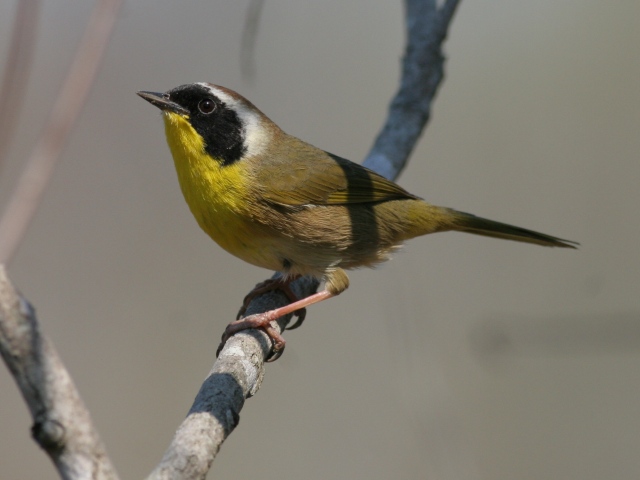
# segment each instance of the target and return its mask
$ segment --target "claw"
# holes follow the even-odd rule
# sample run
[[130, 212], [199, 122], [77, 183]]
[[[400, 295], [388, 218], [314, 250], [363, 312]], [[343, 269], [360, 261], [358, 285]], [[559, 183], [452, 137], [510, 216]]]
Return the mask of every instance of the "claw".
[[293, 312], [293, 313], [297, 318], [297, 319], [292, 325], [288, 326], [287, 326], [286, 330], [292, 330], [297, 328], [301, 326], [305, 319], [307, 311], [305, 307], [300, 309]]
[[229, 338], [238, 332], [249, 329], [262, 329], [269, 337], [272, 341], [271, 353], [267, 356], [266, 361], [271, 362], [277, 360], [282, 354], [284, 350], [286, 342], [280, 334], [271, 324], [272, 319], [268, 315], [264, 314], [256, 314], [248, 316], [230, 323], [225, 330], [221, 338], [221, 341], [216, 352], [216, 356], [218, 356]]
[[[286, 342], [279, 332], [271, 325], [271, 322], [287, 314], [296, 314], [299, 318], [290, 328], [298, 328], [304, 319], [306, 312], [306, 307], [332, 297], [337, 294], [326, 289], [284, 306], [263, 313], [255, 314], [239, 319], [229, 324], [223, 333], [221, 341], [216, 353], [218, 356], [226, 342], [231, 336], [240, 331], [248, 329], [263, 329], [273, 342], [272, 353], [267, 357], [267, 361], [274, 361], [281, 356]], [[256, 287], [247, 297], [253, 298], [257, 295], [273, 289], [280, 289], [286, 293], [287, 289], [292, 296], [293, 294], [289, 288], [289, 284], [293, 279], [289, 278], [288, 280], [274, 280], [263, 282]], [[255, 293], [257, 289], [259, 293]]]

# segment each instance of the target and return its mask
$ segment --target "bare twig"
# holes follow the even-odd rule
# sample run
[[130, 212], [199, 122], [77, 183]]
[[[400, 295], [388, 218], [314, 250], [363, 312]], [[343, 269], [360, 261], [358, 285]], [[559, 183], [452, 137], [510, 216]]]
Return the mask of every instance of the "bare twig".
[[18, 115], [20, 111], [29, 74], [36, 38], [37, 25], [40, 5], [40, 0], [21, 0], [17, 5], [16, 16], [13, 25], [13, 29], [8, 58], [5, 66], [3, 80], [0, 89], [0, 168], [4, 165], [5, 157], [17, 123]]
[[[186, 418], [178, 429], [161, 461], [148, 478], [153, 480], [176, 479], [200, 479], [205, 477], [222, 444], [238, 424], [240, 412], [246, 399], [253, 395], [258, 391], [265, 373], [264, 360], [271, 347], [270, 340], [264, 332], [257, 330], [247, 330], [234, 335], [227, 343], [202, 386]], [[265, 311], [287, 302], [286, 295], [275, 291], [274, 295], [265, 295], [253, 302], [246, 313], [250, 314]], [[291, 287], [297, 295], [301, 295], [303, 287], [309, 290], [317, 288], [317, 281], [310, 279], [303, 279]], [[278, 320], [280, 330], [290, 319], [290, 315]], [[309, 281], [313, 285], [306, 285]]]
[[6, 275], [4, 266], [0, 265], [0, 353], [17, 383], [33, 417], [32, 436], [48, 454], [56, 466], [63, 479], [117, 479], [117, 475], [108, 457], [105, 449], [91, 421], [89, 413], [84, 405], [74, 384], [51, 342], [41, 334], [34, 310], [28, 302], [17, 293]]
[[244, 77], [249, 80], [253, 80], [256, 71], [255, 60], [255, 48], [260, 17], [264, 0], [251, 0], [246, 14], [242, 37], [241, 48], [241, 71]]
[[[162, 460], [150, 477], [154, 479], [176, 478], [195, 479], [204, 478], [222, 443], [236, 426], [244, 400], [256, 392], [264, 375], [264, 360], [270, 349], [270, 341], [264, 332], [254, 330], [239, 332], [227, 342], [200, 391], [188, 416], [178, 430]], [[442, 79], [444, 58], [441, 47], [458, 1], [448, 0], [439, 10], [435, 1], [405, 0], [408, 35], [400, 89], [391, 104], [388, 119], [365, 164], [390, 178], [395, 178], [404, 166], [429, 117], [431, 102]], [[277, 290], [255, 298], [250, 305], [248, 314], [266, 311], [286, 304], [289, 300]], [[292, 283], [291, 287], [299, 298], [313, 294], [319, 286], [316, 280], [305, 277]], [[280, 318], [278, 322], [280, 329], [285, 328], [291, 318]]]
[[441, 8], [437, 9], [435, 0], [430, 1], [418, 0], [405, 0], [407, 36], [407, 46], [403, 60], [400, 87], [390, 105], [387, 119], [363, 165], [390, 179], [396, 179], [404, 167], [424, 128], [430, 117], [431, 104], [444, 75], [444, 64], [445, 58], [442, 52], [442, 45], [446, 37], [449, 25], [458, 4], [458, 0], [447, 0]]
[[48, 120], [44, 131], [33, 151], [0, 222], [0, 263], [5, 264], [9, 262], [21, 241], [40, 203], [42, 196], [51, 176], [62, 149], [85, 101], [96, 74], [113, 28], [121, 0], [100, 0], [95, 7], [75, 58]]

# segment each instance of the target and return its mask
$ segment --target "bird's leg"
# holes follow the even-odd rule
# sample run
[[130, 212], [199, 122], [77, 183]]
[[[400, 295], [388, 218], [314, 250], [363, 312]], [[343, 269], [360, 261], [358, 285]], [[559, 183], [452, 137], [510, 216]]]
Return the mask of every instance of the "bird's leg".
[[326, 290], [321, 291], [285, 306], [262, 313], [250, 315], [244, 318], [235, 321], [229, 324], [222, 336], [221, 342], [217, 351], [217, 355], [219, 354], [228, 339], [237, 332], [248, 329], [257, 328], [263, 329], [271, 339], [273, 343], [272, 354], [266, 361], [274, 361], [281, 356], [286, 343], [284, 339], [270, 323], [275, 320], [283, 316], [297, 311], [311, 305], [335, 296], [335, 294]]
[[[281, 277], [268, 279], [257, 284], [245, 297], [236, 317], [236, 320], [240, 319], [246, 311], [251, 301], [255, 298], [270, 291], [276, 290], [280, 290], [292, 303], [298, 301], [297, 297], [290, 288], [290, 283], [299, 277], [299, 275], [294, 276]], [[306, 315], [306, 309], [303, 308], [293, 313], [298, 317], [296, 322], [287, 329], [294, 329], [299, 327], [302, 323]]]
[[[222, 336], [221, 342], [215, 355], [218, 355], [229, 338], [237, 332], [248, 329], [259, 328], [265, 331], [272, 341], [272, 349], [267, 361], [271, 362], [276, 360], [282, 355], [286, 342], [271, 322], [285, 315], [301, 311], [305, 312], [306, 307], [338, 295], [349, 287], [348, 276], [344, 270], [338, 267], [325, 270], [325, 289], [302, 299], [294, 301], [288, 305], [262, 313], [250, 315], [229, 324]], [[253, 291], [258, 290], [262, 292], [280, 288], [283, 283], [289, 290], [289, 284], [297, 277], [279, 278], [258, 284], [254, 290], [248, 294], [249, 300], [257, 295]], [[304, 317], [303, 316], [293, 327], [297, 327]], [[291, 291], [291, 295], [295, 297]]]

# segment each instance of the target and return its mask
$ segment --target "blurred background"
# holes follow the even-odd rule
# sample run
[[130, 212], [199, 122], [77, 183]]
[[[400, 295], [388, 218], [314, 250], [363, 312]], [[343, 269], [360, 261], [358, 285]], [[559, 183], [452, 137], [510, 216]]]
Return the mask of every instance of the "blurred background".
[[[639, 2], [585, 2], [580, 0], [523, 2], [497, 1], [461, 3], [446, 43], [446, 77], [435, 103], [431, 121], [399, 184], [428, 201], [581, 242], [579, 251], [555, 250], [452, 233], [416, 239], [381, 268], [351, 273], [351, 288], [340, 297], [311, 308], [303, 328], [288, 333], [284, 358], [269, 366], [262, 389], [243, 408], [240, 425], [223, 446], [209, 476], [215, 478], [391, 479], [636, 479], [640, 474], [640, 258], [638, 254], [640, 189]], [[9, 270], [12, 280], [36, 307], [45, 332], [52, 338], [77, 384], [122, 478], [142, 478], [157, 464], [212, 364], [220, 335], [251, 287], [271, 274], [229, 256], [200, 231], [181, 197], [158, 111], [134, 94], [139, 90], [164, 91], [183, 83], [208, 80], [243, 93], [285, 130], [331, 152], [360, 162], [369, 150], [397, 86], [404, 39], [402, 2], [266, 0], [258, 28], [253, 80], [240, 75], [240, 45], [248, 2], [174, 2], [141, 0], [124, 4], [101, 71], [35, 220]], [[50, 110], [94, 3], [59, 0], [43, 4], [28, 98], [0, 182], [0, 203], [4, 205]], [[5, 367], [0, 368], [0, 479], [57, 478], [51, 463], [30, 438], [28, 411]], [[0, 2], [0, 58], [5, 60], [16, 2]]]

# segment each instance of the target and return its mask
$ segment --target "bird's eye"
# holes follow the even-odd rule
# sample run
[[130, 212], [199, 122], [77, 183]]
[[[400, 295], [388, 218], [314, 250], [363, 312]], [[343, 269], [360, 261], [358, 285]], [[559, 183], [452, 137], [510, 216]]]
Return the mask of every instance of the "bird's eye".
[[198, 105], [198, 108], [202, 114], [209, 114], [213, 112], [215, 110], [216, 106], [215, 102], [211, 99], [210, 98], [206, 98], [206, 99], [201, 100]]

